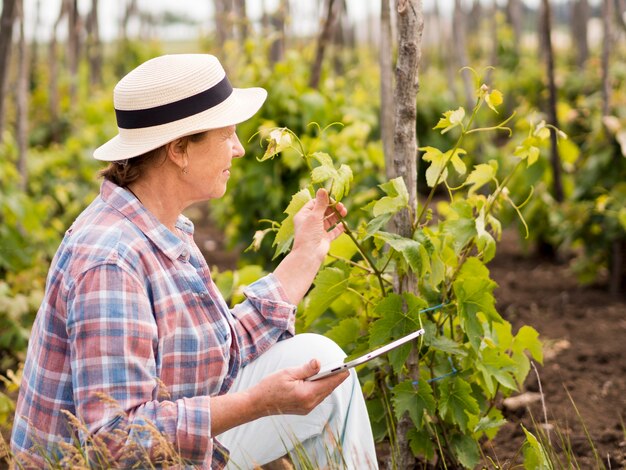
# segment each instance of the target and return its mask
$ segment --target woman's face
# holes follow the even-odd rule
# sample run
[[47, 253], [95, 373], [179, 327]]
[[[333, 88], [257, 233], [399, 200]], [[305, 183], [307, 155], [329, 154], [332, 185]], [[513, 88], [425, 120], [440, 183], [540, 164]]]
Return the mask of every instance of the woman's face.
[[188, 162], [187, 171], [184, 177], [185, 182], [189, 184], [190, 197], [197, 201], [222, 197], [226, 191], [226, 187], [230, 174], [230, 167], [234, 158], [242, 157], [245, 152], [236, 133], [236, 125], [210, 130], [201, 141], [195, 142], [189, 140], [187, 147]]

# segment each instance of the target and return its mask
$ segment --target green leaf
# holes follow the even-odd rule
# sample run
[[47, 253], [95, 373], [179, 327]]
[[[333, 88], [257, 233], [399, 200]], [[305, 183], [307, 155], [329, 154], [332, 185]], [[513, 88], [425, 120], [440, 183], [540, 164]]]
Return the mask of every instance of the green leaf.
[[332, 328], [325, 333], [326, 336], [341, 346], [344, 346], [355, 342], [361, 335], [361, 328], [358, 319], [354, 318], [347, 318], [342, 320]]
[[423, 456], [427, 460], [434, 458], [434, 450], [432, 440], [426, 429], [419, 430], [415, 428], [411, 428], [407, 434], [409, 441], [410, 448], [415, 456]]
[[489, 271], [479, 259], [471, 257], [464, 264], [460, 270], [456, 280], [452, 286], [457, 299], [461, 323], [473, 348], [478, 351], [484, 331], [477, 317], [478, 313], [482, 313], [492, 320], [501, 321], [501, 318], [495, 308], [495, 299], [493, 295], [493, 291], [497, 284], [489, 278]]
[[347, 165], [341, 164], [336, 176], [333, 180], [330, 192], [331, 196], [337, 201], [341, 201], [349, 192], [351, 183], [353, 179], [353, 174], [351, 168]]
[[280, 255], [288, 252], [293, 241], [294, 233], [294, 228], [293, 217], [308, 201], [312, 199], [308, 189], [302, 189], [293, 196], [288, 206], [284, 212], [288, 215], [283, 221], [275, 237], [273, 245], [277, 247], [275, 252], [274, 259]]
[[467, 356], [467, 352], [455, 341], [445, 336], [441, 336], [437, 335], [431, 340], [429, 344], [432, 348], [449, 354], [458, 355], [463, 357]]
[[383, 214], [370, 220], [367, 224], [366, 229], [366, 235], [365, 239], [369, 238], [386, 226], [390, 219], [392, 218], [393, 214], [389, 213], [387, 214]]
[[547, 126], [545, 120], [541, 120], [537, 125], [533, 131], [532, 134], [541, 140], [546, 140], [550, 138], [550, 130]]
[[464, 467], [472, 469], [476, 467], [480, 460], [480, 454], [477, 442], [469, 435], [459, 434], [455, 434], [450, 438], [450, 443], [454, 453], [459, 461]]
[[542, 121], [535, 126], [531, 124], [530, 132], [527, 138], [523, 141], [521, 145], [517, 146], [514, 151], [514, 155], [524, 160], [525, 158], [527, 161], [527, 166], [529, 167], [537, 161], [540, 153], [539, 146], [550, 137], [550, 131], [546, 126], [545, 121]]
[[422, 263], [424, 259], [422, 256], [422, 250], [426, 250], [419, 241], [412, 239], [403, 237], [398, 234], [380, 231], [374, 234], [375, 238], [383, 241], [391, 247], [396, 252], [401, 254], [406, 262], [415, 273], [420, 274], [422, 273]]
[[347, 273], [340, 269], [335, 267], [326, 267], [317, 274], [314, 283], [314, 287], [310, 292], [305, 299], [305, 306], [303, 314], [303, 318], [305, 322], [305, 327], [309, 327], [313, 321], [320, 317], [330, 306], [336, 299], [344, 293], [348, 284], [349, 278]]
[[374, 347], [382, 345], [392, 339], [398, 338], [418, 329], [419, 329], [419, 322], [418, 318], [420, 310], [424, 309], [427, 305], [424, 300], [409, 293], [405, 293], [401, 296], [393, 292], [379, 301], [374, 310], [379, 317], [370, 327], [370, 346]]
[[474, 257], [469, 257], [462, 267], [454, 284], [456, 293], [458, 288], [457, 299], [461, 301], [463, 311], [468, 314], [474, 314], [482, 312], [494, 320], [501, 321], [501, 318], [495, 308], [495, 299], [492, 292], [497, 285], [490, 277], [488, 268], [478, 259]]
[[543, 345], [539, 339], [539, 333], [532, 327], [524, 325], [519, 330], [513, 341], [512, 350], [520, 353], [525, 349], [529, 351], [534, 359], [543, 364]]
[[477, 369], [481, 371], [487, 383], [491, 398], [495, 395], [495, 387], [491, 379], [494, 379], [509, 390], [517, 390], [517, 384], [514, 375], [516, 363], [508, 355], [494, 348], [486, 348], [481, 351], [480, 360], [476, 362]]
[[502, 93], [498, 90], [495, 89], [485, 95], [485, 100], [489, 107], [498, 114], [496, 107], [500, 105], [503, 101]]
[[324, 183], [329, 180], [331, 181], [330, 190], [331, 197], [339, 201], [348, 193], [353, 176], [351, 168], [344, 164], [340, 165], [339, 169], [335, 168], [331, 157], [327, 153], [321, 152], [315, 152], [310, 156], [320, 164], [311, 171], [311, 179], [314, 184], [319, 184]]
[[424, 413], [426, 412], [431, 415], [435, 414], [436, 404], [430, 384], [426, 380], [422, 380], [415, 387], [409, 379], [393, 387], [393, 395], [392, 400], [396, 417], [399, 421], [406, 411], [418, 430], [423, 426]]
[[507, 322], [500, 323], [493, 323], [492, 328], [495, 337], [493, 338], [498, 347], [502, 350], [509, 350], [513, 343], [512, 327], [511, 323]]
[[409, 195], [402, 177], [398, 177], [378, 186], [388, 195], [375, 202], [373, 209], [373, 215], [377, 217], [384, 214], [394, 214], [408, 205]]
[[518, 385], [518, 389], [523, 384], [527, 376], [530, 371], [530, 361], [527, 355], [522, 352], [512, 352], [511, 358], [515, 364], [514, 375]]
[[486, 231], [485, 224], [485, 211], [483, 206], [475, 222], [477, 235], [476, 242], [477, 249], [482, 253], [483, 261], [486, 263], [492, 260], [495, 255], [496, 247], [496, 243], [492, 235]]
[[444, 154], [438, 149], [434, 147], [427, 146], [419, 149], [427, 151], [421, 156], [424, 161], [430, 162], [430, 164], [426, 171], [426, 180], [429, 187], [434, 187], [436, 183], [444, 181], [447, 179], [448, 173], [446, 168], [447, 160]]
[[454, 379], [441, 381], [438, 388], [439, 392], [439, 410], [442, 416], [459, 426], [464, 431], [468, 431], [469, 415], [477, 415], [479, 412], [479, 407], [477, 401], [471, 396], [471, 388], [469, 384], [459, 377], [455, 377]]
[[499, 409], [494, 407], [489, 412], [487, 416], [482, 416], [476, 425], [473, 430], [473, 434], [477, 434], [480, 436], [483, 432], [490, 439], [494, 438], [498, 431], [503, 425], [507, 423], [506, 419], [503, 418], [502, 413]]
[[535, 163], [538, 159], [540, 152], [539, 148], [538, 148], [534, 146], [530, 146], [528, 150], [528, 153], [527, 166], [530, 166]]
[[357, 247], [347, 234], [343, 233], [336, 239], [332, 242], [328, 254], [334, 257], [350, 260], [358, 251]]
[[[465, 174], [467, 170], [466, 165], [458, 155], [467, 153], [463, 149], [458, 149], [450, 158], [452, 164], [458, 174], [461, 175]], [[449, 152], [445, 154], [449, 156]]]
[[459, 107], [459, 108], [453, 111], [452, 110], [444, 112], [443, 115], [444, 117], [440, 119], [436, 126], [432, 129], [437, 129], [442, 128], [441, 134], [444, 134], [456, 127], [463, 124], [462, 123], [465, 116], [465, 111], [463, 107]]
[[437, 184], [446, 181], [448, 176], [447, 164], [451, 161], [457, 173], [464, 174], [466, 170], [465, 163], [461, 160], [460, 155], [466, 155], [466, 150], [459, 148], [455, 149], [453, 154], [453, 149], [443, 153], [438, 149], [428, 146], [419, 149], [427, 151], [422, 155], [422, 159], [431, 163], [427, 169], [425, 174], [428, 186], [433, 187]]
[[457, 253], [469, 243], [477, 234], [475, 221], [471, 204], [465, 200], [459, 200], [450, 205], [450, 212], [444, 226], [443, 231], [454, 239], [454, 248]]
[[278, 128], [271, 131], [267, 139], [268, 144], [264, 154], [258, 161], [262, 162], [272, 158], [279, 153], [284, 150], [291, 147], [292, 143], [292, 137], [290, 132], [285, 128]]
[[534, 435], [527, 430], [522, 424], [521, 426], [526, 436], [526, 441], [523, 446], [524, 464], [524, 468], [528, 470], [553, 470], [548, 456], [543, 446]]
[[[409, 293], [406, 293], [401, 296], [397, 294], [391, 294], [381, 300], [376, 306], [374, 311], [380, 317], [370, 325], [370, 347], [375, 347], [385, 343], [390, 340], [399, 338], [419, 329], [420, 325], [418, 317], [419, 311], [427, 305], [425, 301]], [[401, 371], [413, 345], [410, 343], [395, 349], [389, 353], [389, 362], [397, 373]]]
[[464, 184], [473, 186], [469, 190], [468, 194], [471, 196], [479, 189], [486, 184], [494, 179], [496, 175], [498, 167], [498, 164], [496, 160], [491, 160], [486, 164], [475, 165], [473, 170], [467, 178]]

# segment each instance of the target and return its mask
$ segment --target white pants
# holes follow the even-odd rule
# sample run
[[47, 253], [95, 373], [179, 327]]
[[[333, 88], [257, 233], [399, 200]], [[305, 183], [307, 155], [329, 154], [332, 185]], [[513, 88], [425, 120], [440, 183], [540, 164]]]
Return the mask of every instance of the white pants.
[[[230, 450], [229, 469], [251, 469], [272, 461], [289, 452], [296, 467], [366, 469], [378, 468], [370, 422], [361, 389], [355, 371], [351, 370], [350, 376], [307, 416], [283, 415], [265, 417], [234, 428], [215, 438]], [[281, 369], [302, 365], [314, 358], [325, 364], [343, 359], [346, 355], [334, 342], [324, 336], [313, 334], [301, 334], [278, 343], [242, 370], [232, 386], [231, 392], [246, 390], [268, 375]]]

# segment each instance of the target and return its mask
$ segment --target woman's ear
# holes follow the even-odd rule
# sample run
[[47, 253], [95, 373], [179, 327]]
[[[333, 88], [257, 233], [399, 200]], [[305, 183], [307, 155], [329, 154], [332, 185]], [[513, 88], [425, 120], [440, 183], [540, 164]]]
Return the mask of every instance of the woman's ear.
[[186, 149], [186, 140], [183, 138], [179, 138], [167, 144], [166, 149], [168, 159], [182, 170], [186, 168], [188, 164], [188, 157]]

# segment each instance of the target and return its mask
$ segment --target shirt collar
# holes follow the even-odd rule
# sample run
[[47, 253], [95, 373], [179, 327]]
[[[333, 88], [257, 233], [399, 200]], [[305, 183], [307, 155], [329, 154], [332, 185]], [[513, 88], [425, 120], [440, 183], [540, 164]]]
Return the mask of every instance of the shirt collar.
[[[140, 202], [131, 192], [106, 179], [101, 184], [100, 196], [104, 202], [121, 213], [132, 223], [161, 251], [172, 260], [181, 257], [187, 248], [187, 244], [174, 234], [151, 213]], [[178, 229], [191, 238], [194, 230], [193, 223], [186, 217], [180, 214], [175, 225]]]

